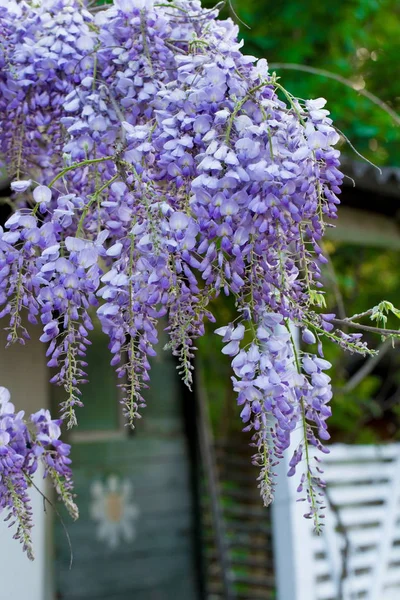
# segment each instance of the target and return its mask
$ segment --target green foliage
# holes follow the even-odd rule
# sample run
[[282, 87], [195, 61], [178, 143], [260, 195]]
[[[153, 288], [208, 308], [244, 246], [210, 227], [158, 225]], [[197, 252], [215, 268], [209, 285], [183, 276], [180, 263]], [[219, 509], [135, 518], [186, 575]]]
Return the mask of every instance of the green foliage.
[[310, 290], [310, 304], [321, 308], [325, 308], [326, 306], [325, 294], [321, 292], [314, 290]]
[[[400, 419], [400, 395], [397, 391], [400, 387], [400, 357], [398, 351], [390, 350], [371, 372], [363, 378], [361, 382], [350, 391], [346, 391], [344, 386], [363, 364], [366, 360], [346, 354], [334, 344], [326, 343], [325, 348], [325, 356], [334, 365], [331, 373], [334, 392], [332, 403], [333, 414], [330, 420], [330, 427], [334, 441], [341, 441], [349, 443], [376, 443], [382, 440], [399, 439]], [[336, 281], [347, 315], [360, 314], [367, 308], [373, 306], [372, 310], [361, 322], [391, 329], [399, 329], [400, 312], [396, 307], [400, 306], [400, 292], [398, 282], [398, 251], [363, 247], [346, 244], [335, 244], [330, 241], [326, 245], [334, 270]], [[334, 295], [329, 289], [332, 279], [327, 269], [326, 275], [328, 291], [327, 296], [330, 300], [328, 310], [337, 311]], [[365, 338], [371, 347], [377, 347], [381, 340], [376, 336], [366, 334]], [[389, 299], [382, 302], [382, 296]]]
[[380, 302], [377, 306], [373, 307], [372, 312], [370, 317], [372, 321], [376, 321], [377, 325], [381, 327], [386, 328], [388, 318], [387, 314], [391, 313], [400, 319], [400, 310], [394, 307], [392, 303], [384, 300], [385, 301]]

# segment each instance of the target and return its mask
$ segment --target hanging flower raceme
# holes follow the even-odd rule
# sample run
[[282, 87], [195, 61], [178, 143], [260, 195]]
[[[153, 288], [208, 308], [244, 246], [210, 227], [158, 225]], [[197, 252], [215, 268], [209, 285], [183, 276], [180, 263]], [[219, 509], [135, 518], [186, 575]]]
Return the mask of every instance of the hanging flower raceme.
[[[34, 8], [18, 2], [1, 3], [0, 29], [7, 32], [7, 41], [0, 49], [0, 146], [8, 162], [15, 209], [0, 236], [0, 315], [6, 319], [9, 343], [28, 339], [22, 315], [42, 326], [41, 341], [48, 345], [49, 366], [59, 370], [52, 380], [66, 389], [61, 412], [69, 426], [76, 424], [75, 407], [80, 405], [80, 385], [85, 379], [85, 353], [92, 324], [92, 308], [98, 305], [97, 316], [110, 341], [111, 361], [122, 381], [123, 402], [128, 422], [133, 423], [145, 405], [142, 393], [149, 379], [150, 361], [156, 350], [159, 320], [167, 321], [168, 346], [179, 360], [179, 372], [190, 387], [196, 338], [203, 335], [205, 320], [214, 321], [209, 302], [221, 294], [234, 296], [238, 320], [218, 330], [225, 344], [222, 351], [233, 358], [234, 384], [245, 428], [253, 432], [254, 462], [261, 468], [260, 491], [266, 505], [273, 497], [273, 467], [290, 445], [294, 430], [304, 432], [291, 460], [289, 475], [302, 468], [301, 485], [310, 506], [308, 513], [319, 527], [319, 467], [312, 462], [309, 445], [324, 452], [331, 391], [321, 344], [324, 335], [353, 352], [368, 352], [360, 338], [335, 330], [332, 316], [317, 312], [322, 299], [320, 264], [325, 261], [320, 244], [328, 219], [335, 218], [342, 177], [339, 168], [338, 136], [322, 100], [299, 101], [286, 91], [264, 61], [242, 54], [236, 25], [230, 20], [220, 21], [216, 10], [204, 10], [199, 1], [114, 0], [113, 5], [92, 15], [76, 0], [43, 0]], [[301, 328], [305, 344], [318, 343], [318, 353], [301, 353], [294, 342], [294, 329]]]
[[0, 53], [0, 65], [4, 65], [1, 70], [0, 81], [0, 127], [2, 131], [0, 151], [6, 155], [10, 174], [19, 178], [24, 172], [39, 169], [44, 174], [62, 166], [62, 153], [64, 142], [61, 124], [61, 119], [70, 112], [71, 108], [66, 101], [67, 94], [93, 70], [94, 59], [91, 53], [95, 45], [94, 34], [90, 27], [93, 20], [90, 14], [82, 8], [81, 3], [64, 0], [40, 2], [31, 7], [28, 3], [11, 0], [0, 7], [0, 28], [4, 28]]
[[33, 484], [32, 478], [38, 467], [38, 463], [42, 462], [44, 469], [44, 476], [50, 478], [60, 499], [64, 502], [72, 517], [76, 519], [79, 514], [73, 498], [69, 453], [71, 447], [59, 440], [61, 432], [60, 428], [61, 420], [52, 420], [49, 411], [41, 410], [31, 416], [29, 421], [25, 420], [23, 411], [16, 412], [14, 405], [10, 401], [10, 392], [5, 388], [0, 386], [0, 512], [6, 511], [7, 515], [5, 520], [10, 522], [9, 527], [16, 526], [14, 538], [20, 540], [29, 558], [33, 559], [33, 552], [31, 542], [31, 531], [33, 526], [31, 505], [28, 490]]

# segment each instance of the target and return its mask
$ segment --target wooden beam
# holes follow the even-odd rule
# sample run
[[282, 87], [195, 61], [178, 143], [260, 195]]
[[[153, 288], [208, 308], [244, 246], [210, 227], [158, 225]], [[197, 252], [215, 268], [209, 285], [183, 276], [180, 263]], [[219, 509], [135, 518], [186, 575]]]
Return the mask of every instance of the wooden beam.
[[326, 233], [326, 238], [336, 241], [350, 243], [358, 245], [369, 246], [382, 247], [396, 250], [400, 249], [400, 228], [396, 220], [373, 212], [343, 206], [338, 209], [338, 219], [330, 222], [336, 226], [327, 228]]

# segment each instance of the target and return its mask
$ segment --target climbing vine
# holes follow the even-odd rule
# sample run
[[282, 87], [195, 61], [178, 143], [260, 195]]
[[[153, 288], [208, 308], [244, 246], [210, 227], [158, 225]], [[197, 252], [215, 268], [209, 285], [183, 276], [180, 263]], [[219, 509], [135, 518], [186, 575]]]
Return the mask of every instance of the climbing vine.
[[[85, 383], [85, 354], [95, 317], [109, 338], [110, 359], [121, 381], [126, 422], [132, 426], [145, 407], [143, 392], [150, 379], [150, 359], [156, 352], [160, 323], [168, 334], [167, 346], [177, 358], [182, 379], [191, 387], [196, 338], [203, 337], [205, 321], [215, 321], [209, 303], [220, 295], [233, 296], [237, 317], [215, 330], [222, 339], [222, 352], [232, 358], [233, 384], [245, 429], [251, 431], [262, 499], [267, 506], [273, 498], [273, 469], [291, 445], [291, 433], [300, 428], [303, 440], [291, 452], [289, 476], [300, 475], [299, 494], [307, 503], [306, 515], [320, 530], [323, 482], [317, 452], [327, 452], [329, 404], [332, 395], [322, 343], [327, 337], [349, 352], [371, 353], [359, 333], [347, 333], [333, 314], [325, 314], [320, 267], [325, 261], [320, 240], [336, 215], [341, 182], [337, 133], [322, 98], [300, 101], [287, 91], [265, 61], [242, 54], [236, 24], [220, 20], [216, 9], [203, 9], [199, 1], [115, 0], [113, 5], [91, 12], [79, 0], [49, 0], [26, 2], [10, 1], [0, 8], [0, 145], [12, 186], [12, 212], [0, 234], [0, 315], [8, 332], [8, 344], [27, 341], [26, 321], [42, 328], [40, 339], [47, 347], [48, 366], [56, 371], [51, 381], [65, 389], [60, 417], [72, 428], [79, 418], [81, 386]], [[44, 460], [57, 491], [76, 517], [67, 445], [59, 441], [60, 422], [41, 410], [27, 423], [3, 391], [0, 400], [0, 506], [18, 521], [18, 535], [30, 555], [31, 518], [27, 491], [38, 459]], [[309, 350], [301, 352], [294, 341], [298, 331]], [[363, 328], [355, 316], [345, 322], [346, 327]], [[365, 314], [378, 320], [377, 310]]]

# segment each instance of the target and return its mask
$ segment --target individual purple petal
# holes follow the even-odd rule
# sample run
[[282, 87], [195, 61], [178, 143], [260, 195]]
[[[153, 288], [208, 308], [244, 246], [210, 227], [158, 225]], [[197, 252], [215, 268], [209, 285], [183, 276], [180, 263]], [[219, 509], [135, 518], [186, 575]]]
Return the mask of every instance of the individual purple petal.
[[26, 191], [27, 190], [28, 190], [32, 183], [33, 182], [30, 179], [26, 180], [16, 180], [11, 182], [10, 184], [11, 190], [17, 193], [21, 193]]
[[33, 192], [33, 197], [36, 203], [42, 203], [46, 204], [50, 202], [52, 197], [52, 193], [50, 189], [47, 186], [41, 185], [35, 188]]

